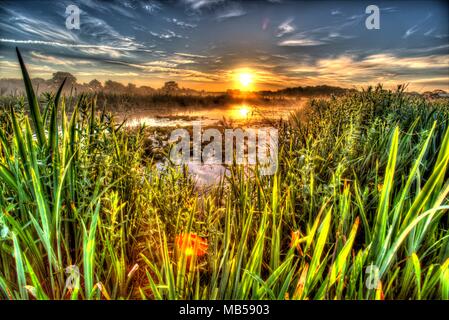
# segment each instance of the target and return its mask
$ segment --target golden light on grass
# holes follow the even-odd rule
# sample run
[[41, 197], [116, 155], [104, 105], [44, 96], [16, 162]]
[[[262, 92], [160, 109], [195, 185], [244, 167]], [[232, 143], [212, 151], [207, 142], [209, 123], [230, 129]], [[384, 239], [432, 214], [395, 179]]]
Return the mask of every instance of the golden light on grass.
[[207, 240], [198, 236], [194, 233], [183, 234], [177, 235], [175, 241], [178, 251], [188, 257], [195, 256], [199, 257], [205, 255], [208, 247]]

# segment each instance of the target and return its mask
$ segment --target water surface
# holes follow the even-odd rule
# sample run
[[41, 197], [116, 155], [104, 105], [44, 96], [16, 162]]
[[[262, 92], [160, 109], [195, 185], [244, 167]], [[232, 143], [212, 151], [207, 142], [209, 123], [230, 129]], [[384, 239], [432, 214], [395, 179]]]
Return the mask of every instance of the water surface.
[[[205, 107], [163, 108], [159, 109], [155, 108], [136, 111], [121, 115], [118, 117], [127, 119], [126, 125], [132, 127], [142, 125], [155, 128], [164, 128], [187, 127], [192, 126], [194, 122], [200, 121], [202, 127], [211, 126], [230, 126], [235, 128], [253, 126], [266, 125], [273, 121], [277, 121], [281, 119], [287, 120], [291, 113], [301, 110], [304, 107], [306, 100], [302, 100], [293, 102], [291, 104], [278, 106], [274, 105], [268, 105], [259, 106], [244, 103], [227, 106], [206, 108]], [[225, 166], [218, 164], [201, 164], [190, 162], [186, 164], [190, 174], [196, 181], [198, 186], [203, 187], [211, 186], [217, 183], [228, 171]], [[158, 165], [159, 170], [164, 170], [164, 165], [161, 161]]]
[[151, 127], [180, 127], [191, 126], [193, 121], [200, 121], [203, 126], [223, 125], [223, 123], [234, 125], [248, 125], [252, 123], [257, 123], [282, 119], [287, 120], [291, 113], [301, 109], [304, 106], [305, 100], [296, 101], [289, 105], [275, 106], [277, 105], [267, 106], [253, 105], [244, 103], [227, 106], [215, 107], [203, 107], [165, 108], [161, 109], [155, 108], [139, 110], [119, 115], [120, 119], [126, 117], [128, 126], [136, 126], [144, 124]]

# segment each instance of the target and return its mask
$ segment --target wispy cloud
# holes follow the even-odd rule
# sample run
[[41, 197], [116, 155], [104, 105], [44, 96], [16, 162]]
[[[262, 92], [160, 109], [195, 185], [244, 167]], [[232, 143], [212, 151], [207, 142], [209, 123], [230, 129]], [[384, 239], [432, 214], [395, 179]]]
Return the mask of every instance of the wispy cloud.
[[9, 30], [15, 33], [19, 33], [28, 36], [33, 36], [41, 40], [72, 41], [79, 41], [78, 36], [65, 28], [65, 25], [57, 25], [53, 23], [34, 18], [27, 15], [16, 12], [12, 10], [5, 9], [9, 17], [8, 21], [0, 24], [2, 30]]
[[[356, 15], [345, 19], [344, 22], [336, 23], [324, 26], [320, 26], [303, 31], [290, 36], [288, 39], [278, 42], [278, 46], [317, 46], [329, 43], [334, 43], [342, 40], [355, 38], [355, 35], [348, 34], [350, 28], [360, 21], [360, 15]], [[293, 30], [287, 26], [293, 27], [290, 22], [285, 25], [287, 30]], [[289, 22], [289, 20], [285, 21]]]
[[165, 18], [166, 21], [170, 23], [172, 23], [182, 28], [194, 28], [198, 26], [195, 24], [188, 23], [183, 21], [176, 18]]
[[175, 52], [176, 55], [181, 56], [193, 58], [208, 58], [207, 56], [201, 55], [196, 54], [186, 53]]
[[220, 3], [222, 3], [226, 0], [182, 0], [188, 7], [194, 10], [199, 10], [205, 7], [209, 7]]
[[133, 63], [114, 61], [112, 62], [114, 63], [129, 67], [133, 69], [141, 71], [141, 76], [150, 75], [167, 77], [172, 78], [179, 80], [185, 80], [199, 82], [213, 82], [221, 79], [221, 75], [215, 73], [211, 73], [190, 69], [179, 67], [176, 63], [172, 63], [168, 61], [162, 60], [164, 61], [150, 61], [142, 63]]
[[449, 44], [443, 44], [445, 45], [433, 46], [429, 47], [413, 48], [404, 48], [400, 50], [398, 51], [400, 51], [411, 54], [416, 54], [416, 53], [420, 54], [433, 52], [445, 50], [447, 53], [447, 49], [449, 49]]
[[418, 25], [415, 25], [411, 27], [412, 28], [407, 29], [402, 38], [406, 39], [407, 38], [415, 33], [419, 30]]
[[[145, 46], [137, 43], [133, 37], [123, 35], [105, 21], [97, 17], [82, 12], [82, 27], [79, 32], [66, 29], [63, 18], [60, 23], [54, 23], [51, 19], [47, 20], [39, 19], [18, 11], [5, 9], [9, 16], [9, 23], [0, 23], [0, 30], [7, 30], [11, 33], [20, 37], [12, 39], [3, 38], [0, 42], [9, 43], [14, 43], [44, 45], [74, 49], [85, 53], [106, 55], [117, 57], [137, 49], [145, 49]], [[88, 0], [84, 0], [81, 4], [94, 7], [94, 3]], [[126, 10], [113, 4], [108, 10]]]
[[108, 55], [112, 57], [118, 57], [122, 56], [126, 52], [135, 51], [150, 52], [154, 51], [142, 48], [134, 47], [116, 47], [104, 45], [82, 44], [74, 44], [51, 41], [31, 40], [21, 40], [0, 38], [0, 43], [22, 44], [31, 45], [40, 45], [56, 47], [73, 49], [73, 48], [81, 50], [83, 52], [91, 54], [103, 54]]
[[158, 2], [157, 1], [153, 1], [149, 0], [142, 3], [142, 8], [146, 11], [150, 13], [155, 13], [161, 10], [162, 9], [162, 5]]
[[398, 8], [394, 7], [382, 7], [384, 8], [380, 8], [381, 13], [382, 11], [387, 13], [391, 13], [399, 11], [398, 10]]
[[428, 13], [426, 17], [422, 20], [416, 24], [406, 30], [402, 38], [405, 39], [414, 34], [423, 27], [424, 24], [432, 17], [432, 13]]
[[435, 30], [435, 28], [432, 28], [430, 29], [423, 34], [426, 36], [430, 36]]
[[128, 82], [127, 75], [137, 77], [136, 81], [153, 85], [154, 81], [164, 81], [168, 79], [190, 81], [207, 82], [204, 88], [226, 89], [226, 74], [241, 66], [250, 68], [257, 74], [261, 84], [283, 86], [323, 83], [348, 85], [372, 83], [379, 81], [391, 83], [399, 81], [429, 84], [436, 84], [448, 74], [448, 59], [438, 58], [448, 54], [447, 14], [436, 3], [426, 6], [433, 16], [418, 5], [395, 3], [396, 8], [381, 7], [383, 29], [379, 32], [368, 32], [364, 26], [366, 15], [359, 5], [348, 2], [342, 6], [325, 2], [316, 7], [313, 2], [273, 1], [246, 2], [238, 0], [132, 0], [114, 1], [80, 0], [74, 1], [81, 9], [81, 30], [69, 30], [65, 28], [65, 6], [69, 0], [47, 7], [45, 0], [37, 0], [24, 5], [19, 1], [7, 1], [0, 9], [0, 48], [2, 76], [18, 75], [19, 70], [15, 64], [14, 46], [20, 46], [29, 64], [43, 69], [40, 74], [36, 68], [33, 75], [49, 73], [55, 68], [83, 75], [83, 80], [98, 73], [113, 80]]
[[281, 37], [287, 34], [294, 32], [296, 29], [296, 28], [292, 23], [294, 19], [292, 18], [291, 18], [281, 23], [278, 27], [278, 32], [277, 37]]
[[138, 46], [135, 41], [133, 37], [123, 35], [119, 32], [113, 27], [105, 21], [99, 18], [89, 15], [83, 18], [82, 27], [82, 32], [86, 39], [90, 39], [94, 42], [102, 44], [106, 44], [110, 46], [114, 46], [128, 48], [132, 49]]
[[[374, 84], [378, 82], [386, 84], [393, 84], [425, 81], [429, 76], [434, 77], [439, 74], [444, 75], [449, 69], [449, 55], [438, 56], [438, 55], [415, 57], [403, 57], [390, 53], [377, 53], [362, 58], [352, 54], [344, 54], [339, 56], [320, 59], [313, 63], [308, 64], [304, 63], [290, 68], [289, 72], [293, 75], [306, 77], [328, 83], [343, 84], [358, 83], [359, 85]], [[431, 74], [429, 70], [435, 70]]]
[[166, 30], [165, 32], [159, 33], [151, 31], [150, 33], [151, 35], [160, 39], [163, 39], [168, 40], [174, 38], [183, 38], [183, 36], [171, 30]]
[[38, 52], [32, 51], [31, 54], [32, 60], [33, 60], [40, 63], [46, 63], [54, 65], [70, 66], [85, 65], [92, 65], [91, 61], [82, 60], [78, 59], [70, 59], [66, 57], [62, 59], [57, 57], [46, 54], [45, 54]]
[[301, 39], [294, 39], [284, 40], [278, 43], [279, 46], [316, 46], [326, 44], [323, 42], [318, 40], [312, 39], [303, 38]]
[[227, 7], [223, 9], [216, 15], [216, 19], [220, 21], [226, 19], [238, 17], [246, 15], [247, 13], [241, 6], [241, 5], [237, 3], [233, 3]]
[[[53, 68], [47, 65], [28, 63], [27, 68], [30, 73], [33, 77], [50, 77], [56, 70]], [[5, 61], [0, 61], [0, 69], [5, 72], [13, 73], [18, 71], [19, 70], [20, 70], [19, 64], [17, 62]]]

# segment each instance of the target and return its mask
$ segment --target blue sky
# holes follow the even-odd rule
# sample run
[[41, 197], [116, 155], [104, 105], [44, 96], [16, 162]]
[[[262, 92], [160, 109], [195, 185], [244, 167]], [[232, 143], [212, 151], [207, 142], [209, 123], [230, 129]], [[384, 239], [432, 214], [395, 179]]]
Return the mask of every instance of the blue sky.
[[[67, 71], [73, 73], [80, 82], [87, 82], [95, 78], [101, 81], [110, 79], [122, 82], [159, 87], [167, 80], [176, 80], [184, 87], [219, 91], [236, 87], [236, 75], [242, 72], [251, 73], [254, 78], [253, 89], [274, 89], [291, 86], [325, 84], [359, 88], [369, 84], [384, 83], [387, 87], [408, 82], [410, 90], [422, 91], [437, 88], [449, 90], [449, 6], [445, 1], [303, 1], [269, 0], [238, 1], [234, 0], [112, 1], [75, 0], [71, 1], [0, 1], [0, 69], [2, 78], [20, 78], [14, 50], [16, 45], [20, 48], [29, 66], [32, 77], [50, 78], [54, 71]], [[380, 8], [380, 30], [368, 30], [365, 26], [365, 8], [372, 3]], [[70, 3], [80, 7], [80, 30], [67, 30], [65, 9]]]

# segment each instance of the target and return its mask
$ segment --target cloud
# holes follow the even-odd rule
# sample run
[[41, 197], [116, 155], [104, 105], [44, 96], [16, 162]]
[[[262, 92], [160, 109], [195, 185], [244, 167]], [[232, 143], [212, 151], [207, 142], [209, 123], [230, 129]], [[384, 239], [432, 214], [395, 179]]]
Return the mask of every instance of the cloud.
[[239, 17], [247, 14], [247, 13], [239, 4], [235, 3], [232, 4], [232, 5], [224, 9], [216, 15], [216, 19], [220, 21], [223, 20], [231, 18]]
[[[27, 69], [33, 77], [51, 77], [52, 73], [56, 72], [56, 70], [49, 66], [40, 64], [27, 63]], [[20, 68], [18, 63], [5, 60], [1, 60], [3, 61], [0, 61], [0, 68], [4, 74], [13, 75], [19, 75], [19, 72]]]
[[155, 60], [157, 61], [152, 61], [144, 63], [143, 65], [153, 67], [157, 67], [174, 68], [178, 66], [178, 64], [176, 63], [172, 63], [165, 61]]
[[201, 55], [196, 54], [186, 53], [175, 52], [176, 55], [187, 57], [194, 58], [208, 58], [207, 56]]
[[17, 69], [19, 68], [19, 64], [17, 62], [13, 62], [6, 60], [2, 60], [1, 59], [0, 64], [1, 69], [6, 69], [4, 68], [11, 69]]
[[318, 40], [303, 38], [301, 39], [294, 39], [284, 40], [278, 43], [279, 46], [295, 46], [293, 47], [300, 46], [316, 46], [325, 44], [326, 43]]
[[[143, 10], [152, 11], [148, 9], [155, 7], [155, 9], [160, 8], [157, 2], [150, 0], [142, 1], [126, 1], [122, 3], [121, 2], [113, 1], [108, 2], [108, 5], [104, 5], [95, 0], [77, 0], [75, 4], [77, 4], [80, 8], [82, 13], [87, 13], [82, 10], [89, 8], [89, 11], [95, 11], [100, 12], [106, 15], [120, 15], [130, 19], [135, 19], [136, 15], [135, 14], [137, 8], [138, 10], [138, 4]], [[60, 3], [64, 7], [71, 3]]]
[[174, 55], [175, 56], [170, 56], [165, 58], [162, 60], [155, 60], [143, 63], [142, 65], [145, 66], [156, 67], [175, 68], [179, 66], [180, 65], [190, 64], [194, 64], [196, 62], [195, 61], [191, 59], [179, 58], [178, 56]]
[[174, 38], [183, 38], [183, 36], [174, 32], [175, 31], [169, 30], [164, 31], [166, 32], [160, 33], [159, 33], [151, 31], [150, 33], [151, 35], [160, 39], [164, 39], [166, 40]]
[[220, 76], [216, 74], [212, 73], [208, 73], [196, 70], [180, 68], [165, 67], [161, 66], [141, 65], [132, 65], [147, 74], [151, 74], [160, 75], [166, 78], [175, 77], [179, 79], [194, 81], [209, 82], [217, 81], [218, 80], [222, 80]]
[[31, 54], [32, 59], [38, 62], [42, 62], [51, 64], [56, 65], [70, 66], [83, 65], [92, 65], [92, 62], [78, 59], [72, 59], [66, 58], [62, 59], [57, 57], [46, 54], [43, 54], [38, 52], [32, 51]]
[[196, 10], [200, 10], [205, 7], [210, 7], [217, 4], [222, 3], [225, 1], [223, 0], [184, 0], [181, 2], [183, 2], [191, 9]]
[[385, 53], [379, 54], [371, 55], [364, 59], [363, 63], [367, 65], [380, 67], [387, 68], [391, 68], [414, 69], [422, 69], [427, 70], [433, 68], [443, 68], [449, 69], [449, 55], [434, 55], [422, 57], [399, 57], [392, 54]]
[[[53, 23], [51, 19], [38, 19], [23, 13], [16, 10], [4, 9], [8, 16], [8, 23], [0, 23], [0, 28], [2, 31], [7, 30], [14, 34], [14, 39], [9, 39], [3, 38], [0, 42], [35, 45], [45, 45], [68, 48], [72, 50], [76, 49], [80, 52], [95, 54], [104, 54], [115, 57], [124, 55], [128, 52], [139, 49], [145, 50], [145, 46], [136, 43], [133, 37], [124, 36], [104, 20], [97, 18], [82, 11], [81, 29], [75, 32], [71, 30], [66, 29], [63, 16], [61, 16], [61, 24]], [[126, 10], [116, 5], [106, 6], [99, 6], [89, 0], [83, 0], [82, 5], [94, 8], [100, 7], [108, 13]]]
[[449, 77], [428, 77], [430, 78], [411, 80], [409, 81], [412, 83], [424, 85], [429, 85], [441, 87], [447, 87], [447, 86], [449, 82]]
[[[278, 46], [316, 46], [323, 45], [329, 43], [334, 43], [340, 40], [355, 38], [355, 36], [344, 33], [360, 20], [360, 16], [358, 15], [347, 18], [343, 23], [327, 25], [309, 29], [295, 34], [289, 38], [278, 43]], [[293, 27], [290, 20], [287, 20], [285, 24], [287, 26], [283, 29], [289, 31], [293, 29], [288, 27], [290, 26]], [[284, 35], [282, 32], [278, 36]]]
[[92, 42], [103, 44], [107, 44], [109, 46], [115, 47], [130, 48], [130, 49], [138, 47], [133, 37], [124, 36], [104, 20], [86, 14], [82, 22], [82, 26], [81, 30], [85, 38], [92, 40]]
[[387, 7], [383, 8], [380, 8], [380, 11], [383, 11], [389, 13], [397, 12], [399, 10], [395, 7]]
[[319, 59], [313, 63], [296, 65], [288, 69], [291, 76], [301, 76], [309, 79], [313, 79], [317, 82], [332, 84], [354, 84], [363, 85], [379, 83], [394, 85], [400, 83], [424, 83], [428, 77], [441, 77], [447, 74], [449, 67], [449, 54], [417, 57], [403, 57], [390, 53], [377, 53], [362, 58], [355, 55], [345, 54], [334, 57]]
[[133, 72], [120, 72], [105, 70], [99, 69], [94, 72], [90, 71], [84, 71], [78, 72], [74, 75], [84, 77], [90, 77], [95, 78], [108, 76], [106, 77], [137, 77], [141, 76], [140, 74]]
[[441, 50], [445, 50], [449, 48], [449, 44], [446, 44], [442, 45], [429, 47], [417, 48], [404, 48], [399, 51], [407, 52], [411, 54], [416, 53], [427, 53]]
[[12, 10], [5, 9], [8, 14], [9, 18], [7, 23], [1, 23], [1, 30], [8, 29], [15, 33], [20, 33], [26, 36], [34, 36], [41, 40], [70, 41], [74, 42], [79, 41], [78, 36], [65, 28], [65, 25], [62, 27], [47, 21], [43, 21], [40, 19], [36, 19], [14, 11]]
[[430, 36], [433, 31], [434, 33], [435, 29], [436, 28], [432, 28], [430, 29], [423, 34], [426, 36]]
[[349, 35], [345, 35], [335, 31], [331, 31], [328, 35], [329, 36], [323, 37], [319, 40], [326, 41], [334, 41], [347, 39], [351, 39], [355, 38], [355, 36]]
[[294, 19], [292, 18], [290, 18], [278, 26], [278, 32], [277, 37], [281, 37], [287, 34], [294, 32], [296, 29], [296, 28], [292, 23]]
[[[177, 79], [190, 79], [210, 81], [215, 78], [226, 84], [223, 73], [236, 67], [247, 66], [260, 73], [260, 79], [270, 87], [269, 83], [288, 86], [306, 83], [337, 83], [341, 80], [343, 84], [365, 83], [378, 81], [415, 80], [443, 78], [444, 70], [448, 75], [447, 60], [437, 57], [448, 53], [446, 14], [433, 5], [428, 7], [435, 17], [425, 20], [427, 13], [422, 6], [394, 5], [399, 8], [395, 14], [391, 8], [381, 8], [385, 26], [398, 21], [404, 27], [391, 30], [373, 38], [366, 38], [364, 25], [365, 13], [357, 5], [349, 4], [342, 6], [330, 4], [318, 7], [310, 3], [298, 4], [288, 1], [281, 4], [273, 4], [266, 0], [258, 2], [257, 6], [238, 0], [172, 0], [168, 1], [132, 0], [101, 2], [94, 0], [76, 0], [82, 10], [80, 30], [66, 30], [65, 25], [65, 7], [70, 1], [66, 0], [61, 4], [46, 7], [39, 4], [24, 6], [19, 2], [7, 2], [0, 10], [0, 54], [3, 60], [15, 62], [12, 49], [16, 45], [21, 46], [30, 63], [54, 68], [65, 67], [71, 72], [77, 67], [84, 72], [103, 72], [103, 65], [107, 66], [113, 80], [119, 74], [129, 71], [147, 79], [168, 79], [172, 76]], [[225, 28], [226, 20], [245, 15], [244, 19], [232, 19], [232, 28]], [[307, 19], [291, 19], [307, 10]], [[204, 86], [220, 88], [221, 84]], [[347, 40], [358, 36], [360, 41]], [[191, 41], [178, 40], [188, 36]], [[127, 64], [116, 63], [112, 61], [123, 61]], [[260, 31], [261, 25], [267, 32]]]
[[179, 20], [175, 18], [165, 18], [166, 21], [170, 23], [172, 23], [176, 25], [181, 27], [182, 28], [194, 28], [198, 26], [196, 24], [192, 24]]
[[405, 39], [409, 37], [411, 35], [415, 33], [419, 30], [418, 25], [415, 25], [411, 27], [412, 28], [407, 29], [402, 38]]
[[402, 38], [405, 39], [417, 32], [419, 30], [420, 30], [423, 25], [432, 17], [432, 13], [428, 13], [426, 17], [418, 23], [407, 29]]
[[196, 63], [196, 61], [187, 59], [175, 58], [170, 58], [170, 61], [177, 65], [190, 64]]
[[146, 1], [142, 3], [142, 8], [148, 12], [150, 13], [154, 13], [159, 11], [162, 9], [162, 5], [158, 2], [154, 1]]
[[153, 51], [138, 47], [116, 47], [104, 45], [84, 44], [75, 44], [58, 42], [52, 41], [30, 40], [21, 40], [0, 38], [0, 43], [22, 44], [31, 45], [40, 45], [57, 47], [73, 49], [77, 49], [80, 51], [91, 54], [101, 54], [108, 55], [112, 57], [119, 57], [125, 55], [126, 52], [133, 51], [151, 52]]

